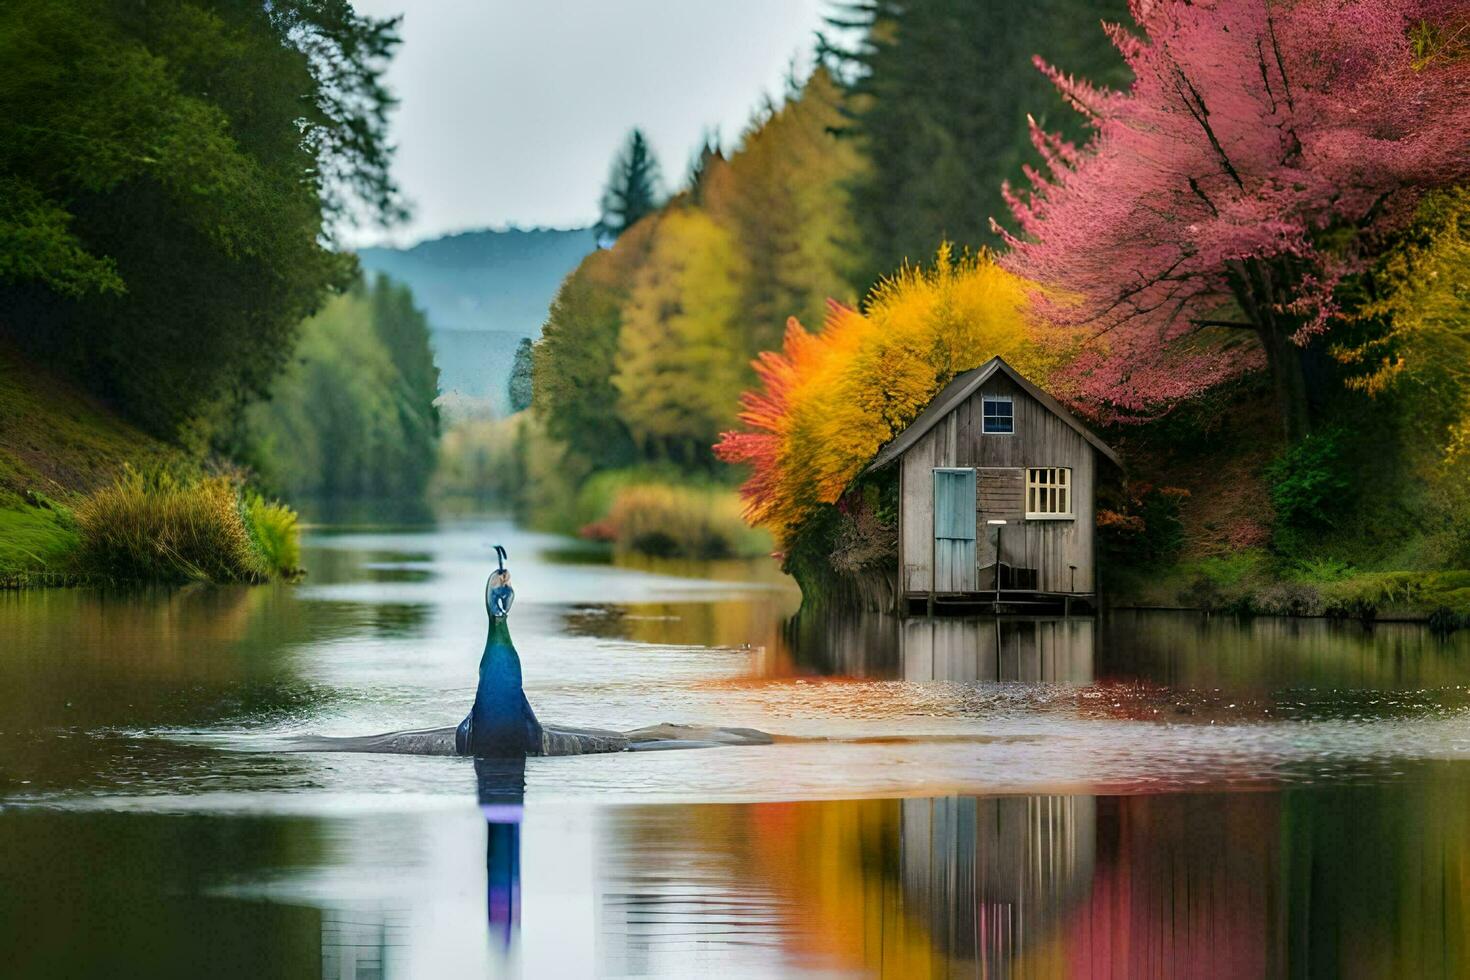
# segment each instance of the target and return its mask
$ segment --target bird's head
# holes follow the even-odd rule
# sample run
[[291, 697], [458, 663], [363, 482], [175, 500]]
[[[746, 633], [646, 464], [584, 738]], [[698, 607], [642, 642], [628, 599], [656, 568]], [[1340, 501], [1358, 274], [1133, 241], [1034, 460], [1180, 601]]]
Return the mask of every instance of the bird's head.
[[487, 611], [492, 618], [502, 618], [507, 617], [514, 599], [514, 591], [510, 583], [510, 574], [505, 565], [507, 554], [503, 546], [495, 545], [499, 567], [491, 573], [486, 583], [485, 598]]

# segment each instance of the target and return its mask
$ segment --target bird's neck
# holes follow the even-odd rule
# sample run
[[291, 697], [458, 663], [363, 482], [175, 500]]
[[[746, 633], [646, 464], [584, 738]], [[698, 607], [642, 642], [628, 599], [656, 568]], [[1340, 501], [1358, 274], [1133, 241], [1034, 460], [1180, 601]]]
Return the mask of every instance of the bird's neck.
[[486, 644], [487, 648], [499, 645], [513, 646], [509, 630], [507, 617], [491, 616], [487, 636]]

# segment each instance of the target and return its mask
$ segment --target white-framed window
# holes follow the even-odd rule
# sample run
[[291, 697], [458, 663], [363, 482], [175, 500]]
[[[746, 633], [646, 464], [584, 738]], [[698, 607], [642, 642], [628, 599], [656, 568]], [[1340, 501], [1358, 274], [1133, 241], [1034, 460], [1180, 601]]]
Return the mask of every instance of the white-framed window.
[[1026, 514], [1027, 519], [1065, 519], [1073, 517], [1071, 491], [1071, 469], [1067, 467], [1029, 467], [1027, 471]]
[[1013, 434], [1014, 428], [1013, 399], [1009, 396], [1000, 396], [984, 395], [982, 399], [982, 431], [987, 434]]

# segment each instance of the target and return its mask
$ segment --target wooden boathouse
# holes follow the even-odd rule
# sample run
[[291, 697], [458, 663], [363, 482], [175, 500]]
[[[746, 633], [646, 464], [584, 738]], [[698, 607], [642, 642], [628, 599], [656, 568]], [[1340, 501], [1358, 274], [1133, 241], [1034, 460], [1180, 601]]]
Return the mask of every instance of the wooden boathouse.
[[939, 393], [915, 421], [877, 454], [867, 471], [899, 465], [898, 605], [905, 613], [921, 602], [931, 612], [943, 606], [1032, 609], [1044, 607], [1070, 609], [1075, 600], [1092, 606], [1097, 592], [1095, 557], [1095, 490], [1101, 461], [1121, 468], [1118, 456], [1059, 403], [998, 357], [957, 377]]

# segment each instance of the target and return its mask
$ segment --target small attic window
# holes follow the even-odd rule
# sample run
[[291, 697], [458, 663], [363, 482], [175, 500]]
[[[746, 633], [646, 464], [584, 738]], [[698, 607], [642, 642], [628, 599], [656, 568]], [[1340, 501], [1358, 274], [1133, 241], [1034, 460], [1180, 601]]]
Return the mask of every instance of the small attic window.
[[1013, 407], [1012, 397], [1006, 396], [988, 396], [983, 396], [983, 432], [990, 434], [1012, 434], [1014, 430]]

